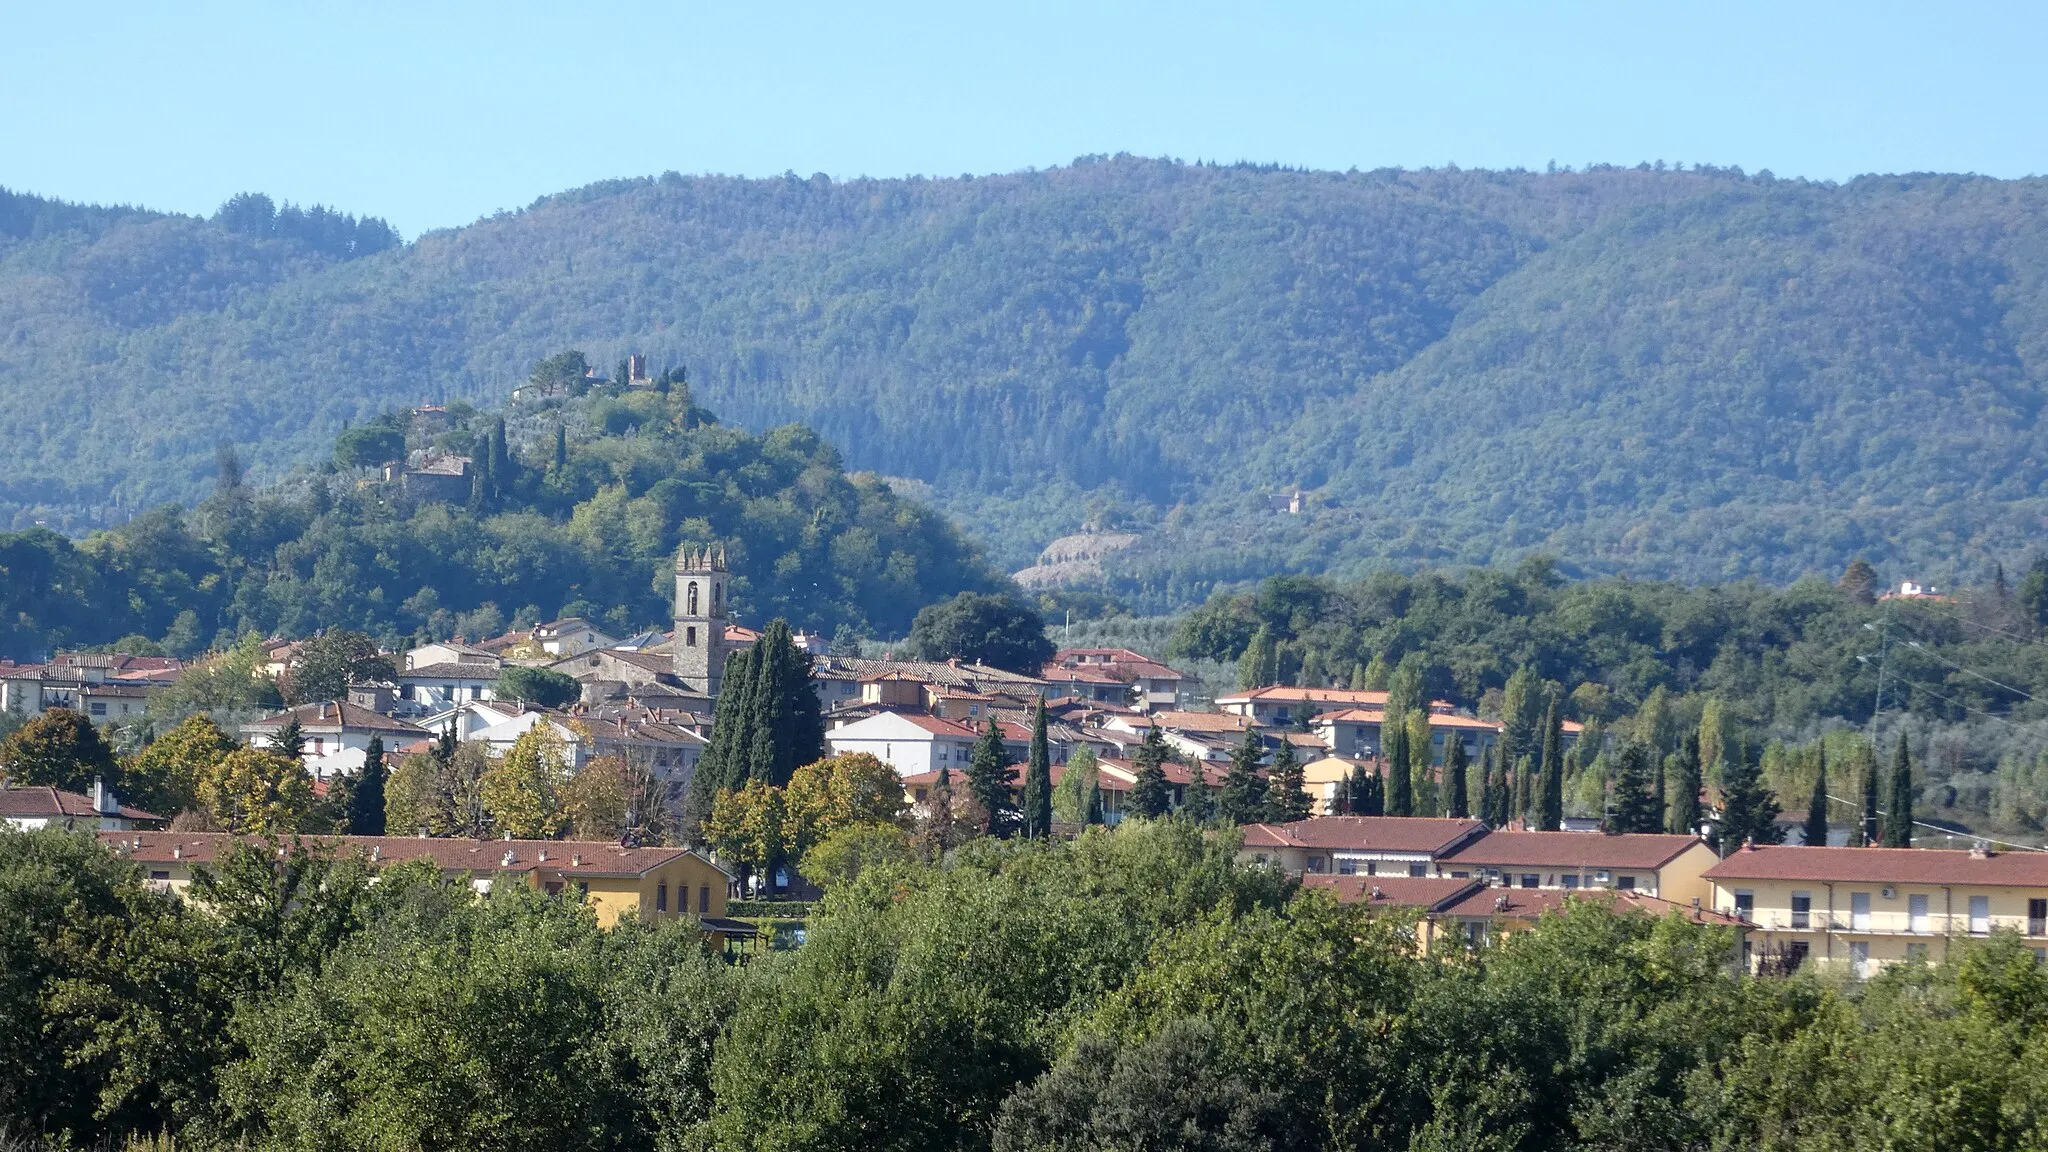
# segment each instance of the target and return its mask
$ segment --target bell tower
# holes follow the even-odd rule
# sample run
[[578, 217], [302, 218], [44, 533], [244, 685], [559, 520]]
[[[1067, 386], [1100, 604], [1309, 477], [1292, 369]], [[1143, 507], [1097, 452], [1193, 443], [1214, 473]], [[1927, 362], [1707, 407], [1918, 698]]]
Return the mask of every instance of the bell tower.
[[725, 633], [728, 620], [726, 597], [729, 578], [724, 547], [685, 545], [679, 550], [675, 565], [676, 589], [672, 657], [674, 673], [690, 690], [717, 697], [728, 652]]

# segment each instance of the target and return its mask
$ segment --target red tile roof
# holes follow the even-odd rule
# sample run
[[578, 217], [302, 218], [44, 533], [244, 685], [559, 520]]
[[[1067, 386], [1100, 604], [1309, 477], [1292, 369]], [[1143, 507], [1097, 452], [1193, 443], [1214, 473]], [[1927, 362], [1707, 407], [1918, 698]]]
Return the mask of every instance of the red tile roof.
[[1607, 835], [1593, 832], [1494, 831], [1446, 857], [1449, 863], [1490, 866], [1570, 867], [1654, 869], [1665, 865], [1689, 848], [1704, 843], [1694, 836], [1653, 834]]
[[1324, 816], [1281, 825], [1255, 824], [1242, 828], [1246, 848], [1300, 848], [1445, 854], [1485, 831], [1487, 825], [1477, 820], [1359, 816]]
[[30, 786], [0, 785], [0, 818], [38, 819], [91, 818], [117, 815], [128, 820], [159, 821], [164, 818], [138, 808], [120, 805], [117, 813], [99, 813], [89, 796], [49, 786]]
[[1660, 918], [1677, 913], [1696, 923], [1739, 926], [1743, 923], [1736, 917], [1663, 899], [1638, 892], [1601, 889], [1580, 890], [1528, 889], [1494, 886], [1479, 888], [1442, 911], [1443, 915], [1464, 918], [1498, 918], [1535, 919], [1545, 914], [1563, 911], [1570, 902], [1604, 905], [1611, 911], [1641, 913]]
[[291, 718], [296, 717], [304, 731], [313, 732], [345, 729], [416, 736], [425, 733], [425, 729], [417, 725], [390, 717], [345, 701], [335, 701], [303, 704], [243, 726], [244, 731], [280, 731]]
[[[422, 837], [306, 836], [301, 841], [314, 851], [374, 853], [378, 863], [400, 863], [427, 857], [445, 872], [524, 873], [541, 869], [573, 876], [636, 876], [691, 852], [687, 849], [667, 847], [626, 847], [607, 841], [478, 840]], [[211, 863], [234, 837], [227, 833], [167, 832], [100, 832], [99, 840], [136, 861], [155, 864], [178, 860], [189, 863]]]
[[1366, 903], [1376, 907], [1417, 907], [1434, 914], [1454, 904], [1473, 890], [1482, 886], [1482, 881], [1446, 877], [1360, 876], [1326, 875], [1307, 875], [1302, 880], [1304, 888], [1331, 892], [1339, 902], [1349, 904]]
[[2048, 853], [1979, 854], [1961, 850], [1780, 846], [1764, 846], [1737, 850], [1706, 871], [1706, 877], [1717, 882], [1732, 880], [1790, 880], [1913, 884], [2048, 887]]

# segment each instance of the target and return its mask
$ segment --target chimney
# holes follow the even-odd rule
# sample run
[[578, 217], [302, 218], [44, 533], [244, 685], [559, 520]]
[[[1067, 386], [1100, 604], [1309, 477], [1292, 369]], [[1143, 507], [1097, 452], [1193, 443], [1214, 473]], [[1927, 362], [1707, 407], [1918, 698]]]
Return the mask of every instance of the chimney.
[[119, 806], [114, 794], [106, 787], [102, 778], [94, 777], [91, 799], [95, 812], [103, 815], [118, 814]]
[[172, 859], [177, 860], [182, 859], [182, 845], [173, 845], [172, 852]]
[[517, 858], [515, 850], [508, 849], [504, 853], [501, 859], [501, 866], [509, 868], [515, 864]]
[[323, 721], [329, 719], [329, 702], [322, 701], [319, 705], [318, 718]]
[[571, 867], [582, 867], [582, 858], [581, 854], [572, 854], [570, 861]]
[[375, 862], [381, 859], [381, 845], [373, 845], [370, 854], [370, 861]]
[[543, 848], [538, 851], [538, 858], [539, 862], [546, 862], [548, 859], [548, 854], [547, 849]]
[[1374, 901], [1378, 901], [1384, 899], [1384, 895], [1382, 889], [1376, 885], [1371, 888], [1370, 898]]

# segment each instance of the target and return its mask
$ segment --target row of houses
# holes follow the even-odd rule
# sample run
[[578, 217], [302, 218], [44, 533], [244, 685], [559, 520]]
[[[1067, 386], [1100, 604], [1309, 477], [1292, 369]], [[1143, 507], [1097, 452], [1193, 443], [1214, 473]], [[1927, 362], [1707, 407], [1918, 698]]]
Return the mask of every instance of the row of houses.
[[1743, 937], [1743, 961], [1752, 968], [1789, 972], [1810, 963], [1863, 975], [1904, 960], [1940, 960], [1958, 940], [1987, 937], [1994, 931], [2015, 931], [2048, 963], [2048, 852], [1743, 845], [1723, 858], [1698, 838], [1683, 835], [1497, 831], [1471, 820], [1338, 816], [1245, 828], [1242, 860], [1273, 864], [1343, 898], [1418, 909], [1473, 941], [1505, 919], [1519, 923], [1568, 897], [1592, 897], [1659, 914], [1677, 913], [1735, 927]]

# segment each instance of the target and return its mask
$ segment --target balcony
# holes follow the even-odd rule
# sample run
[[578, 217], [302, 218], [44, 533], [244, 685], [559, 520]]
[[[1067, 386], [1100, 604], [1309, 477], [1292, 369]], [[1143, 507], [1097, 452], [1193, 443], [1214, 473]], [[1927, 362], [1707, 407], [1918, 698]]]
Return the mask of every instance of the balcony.
[[1914, 917], [1907, 913], [1873, 913], [1864, 918], [1818, 910], [1803, 914], [1782, 910], [1767, 910], [1760, 912], [1738, 913], [1749, 924], [1760, 930], [1783, 932], [1823, 932], [1863, 936], [1905, 937], [1984, 936], [1996, 931], [2017, 931], [2032, 939], [2048, 938], [2048, 920], [2023, 916], [1991, 916], [1979, 930], [1972, 930], [1972, 919], [1965, 913], [1949, 914], [1931, 913], [1923, 917]]

